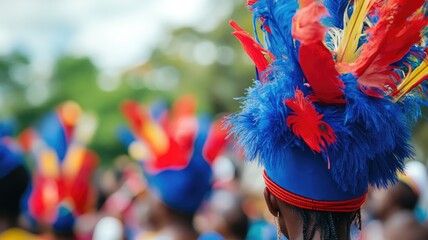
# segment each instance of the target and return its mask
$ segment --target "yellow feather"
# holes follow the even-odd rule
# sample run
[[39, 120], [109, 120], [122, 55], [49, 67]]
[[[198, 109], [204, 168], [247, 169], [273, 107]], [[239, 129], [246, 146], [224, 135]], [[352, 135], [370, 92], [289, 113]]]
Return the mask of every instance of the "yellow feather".
[[59, 166], [57, 156], [55, 152], [54, 151], [50, 149], [46, 149], [41, 153], [39, 157], [40, 171], [42, 175], [51, 178], [57, 178], [59, 175]]
[[62, 166], [64, 174], [69, 177], [75, 177], [81, 168], [82, 167], [84, 158], [85, 150], [82, 146], [75, 145], [71, 145], [68, 151], [65, 159]]
[[402, 97], [410, 90], [414, 87], [415, 87], [415, 84], [428, 74], [428, 58], [425, 58], [423, 62], [413, 71], [405, 77], [401, 83], [397, 86], [397, 91], [399, 94], [394, 98], [394, 102], [398, 101], [401, 97]]
[[347, 20], [348, 18], [345, 14], [345, 26], [340, 44], [338, 49], [337, 56], [337, 62], [351, 63], [355, 61], [360, 51], [358, 48], [358, 44], [359, 40], [362, 35], [362, 31], [366, 16], [374, 1], [368, 0], [355, 0], [354, 5], [354, 10], [351, 17], [350, 17], [348, 22]]
[[142, 126], [140, 130], [140, 133], [144, 140], [148, 142], [151, 146], [156, 155], [159, 156], [165, 154], [168, 150], [170, 146], [169, 145], [169, 140], [168, 136], [161, 127], [156, 123], [152, 121], [146, 121]]

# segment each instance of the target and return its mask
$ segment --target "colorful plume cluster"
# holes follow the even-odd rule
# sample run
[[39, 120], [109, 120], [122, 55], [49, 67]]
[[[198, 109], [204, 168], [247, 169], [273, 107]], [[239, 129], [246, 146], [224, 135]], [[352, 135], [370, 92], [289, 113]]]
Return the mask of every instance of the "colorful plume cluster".
[[[325, 0], [321, 1], [309, 0], [260, 0], [246, 2], [253, 15], [255, 34], [254, 39], [237, 24], [231, 20], [235, 35], [255, 64], [258, 72], [254, 85], [242, 99], [242, 110], [229, 118], [231, 133], [244, 148], [247, 158], [258, 159], [264, 166], [280, 166], [282, 161], [286, 161], [286, 148], [295, 147], [321, 154], [333, 178], [344, 191], [352, 191], [359, 185], [369, 183], [376, 186], [384, 186], [395, 180], [397, 170], [402, 171], [404, 159], [412, 156], [411, 129], [420, 114], [426, 90], [421, 84], [428, 78], [428, 64], [426, 30], [428, 20], [425, 0]], [[259, 29], [264, 33], [262, 40], [258, 35]]]
[[83, 113], [78, 105], [73, 102], [66, 102], [57, 107], [55, 111], [44, 117], [38, 126], [23, 132], [20, 137], [21, 143], [24, 149], [31, 152], [36, 161], [36, 169], [33, 176], [33, 187], [29, 199], [28, 206], [30, 215], [41, 223], [52, 225], [56, 231], [70, 231], [73, 227], [75, 217], [90, 210], [94, 191], [93, 187], [89, 183], [98, 164], [98, 156], [93, 152], [86, 148], [85, 143], [86, 136], [95, 130], [90, 127], [95, 127], [95, 123]]
[[196, 108], [196, 100], [190, 96], [184, 96], [177, 100], [169, 109], [165, 104], [159, 103], [147, 107], [131, 100], [123, 102], [122, 111], [129, 124], [130, 128], [122, 128], [119, 132], [119, 137], [128, 147], [131, 157], [142, 162], [143, 171], [149, 185], [163, 202], [174, 209], [184, 212], [194, 212], [199, 206], [207, 193], [211, 189], [212, 179], [212, 172], [211, 165], [227, 144], [226, 138], [227, 132], [222, 125], [222, 119], [212, 120], [206, 115], [197, 115]]

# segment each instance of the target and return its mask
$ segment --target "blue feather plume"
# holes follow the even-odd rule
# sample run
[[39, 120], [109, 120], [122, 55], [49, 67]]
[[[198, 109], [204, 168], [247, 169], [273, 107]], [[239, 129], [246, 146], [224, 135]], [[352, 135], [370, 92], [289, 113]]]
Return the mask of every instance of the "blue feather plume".
[[350, 0], [324, 0], [324, 6], [328, 9], [329, 15], [329, 16], [323, 19], [323, 24], [326, 26], [331, 27], [335, 27], [341, 29], [345, 28], [344, 27], [344, 14], [346, 11], [347, 7], [350, 3]]

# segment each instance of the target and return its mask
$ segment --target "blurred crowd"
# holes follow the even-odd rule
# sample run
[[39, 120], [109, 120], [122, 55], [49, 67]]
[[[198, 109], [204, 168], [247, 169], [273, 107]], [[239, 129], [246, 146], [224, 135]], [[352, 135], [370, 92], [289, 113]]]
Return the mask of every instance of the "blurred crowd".
[[[266, 206], [263, 194], [265, 188], [261, 169], [257, 164], [245, 163], [243, 155], [227, 137], [227, 127], [223, 123], [224, 116], [211, 117], [205, 114], [198, 114], [196, 100], [188, 95], [170, 104], [155, 102], [145, 106], [135, 101], [124, 101], [121, 108], [122, 113], [127, 122], [117, 128], [117, 138], [128, 151], [117, 157], [112, 164], [107, 164], [87, 147], [96, 129], [96, 117], [86, 113], [75, 103], [70, 101], [59, 105], [37, 123], [18, 133], [14, 131], [13, 122], [3, 121], [0, 126], [1, 143], [0, 148], [0, 240], [43, 239], [115, 240], [124, 239], [175, 239], [180, 240], [203, 239], [228, 239], [269, 240], [277, 239], [277, 228]], [[398, 173], [398, 182], [386, 189], [369, 189], [368, 199], [361, 209], [361, 223], [356, 223], [352, 229], [352, 239], [428, 239], [428, 176], [424, 159], [408, 160], [404, 173]]]

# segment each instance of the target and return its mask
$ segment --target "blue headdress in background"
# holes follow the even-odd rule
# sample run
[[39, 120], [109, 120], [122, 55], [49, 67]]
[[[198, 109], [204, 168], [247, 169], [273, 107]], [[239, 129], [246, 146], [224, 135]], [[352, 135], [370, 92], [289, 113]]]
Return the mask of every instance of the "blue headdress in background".
[[212, 182], [212, 163], [226, 144], [225, 138], [227, 134], [219, 120], [212, 122], [207, 115], [196, 116], [196, 102], [191, 96], [181, 98], [175, 102], [169, 111], [164, 105], [153, 105], [151, 111], [134, 101], [127, 101], [123, 103], [122, 110], [130, 125], [131, 131], [124, 128], [119, 131], [119, 138], [128, 146], [131, 156], [142, 161], [143, 170], [151, 191], [156, 194], [162, 202], [171, 208], [184, 213], [195, 213], [211, 188]]
[[89, 139], [83, 136], [94, 134], [96, 125], [95, 120], [83, 113], [80, 107], [76, 102], [68, 101], [60, 105], [53, 111], [44, 117], [38, 126], [33, 129], [28, 129], [22, 134], [23, 142], [27, 142], [27, 147], [34, 155], [36, 168], [33, 175], [33, 188], [28, 201], [29, 215], [39, 222], [45, 224], [49, 224], [57, 233], [72, 233], [76, 217], [87, 212], [92, 209], [93, 188], [91, 184], [91, 179], [99, 161], [97, 155], [93, 152], [87, 149], [85, 145]]

